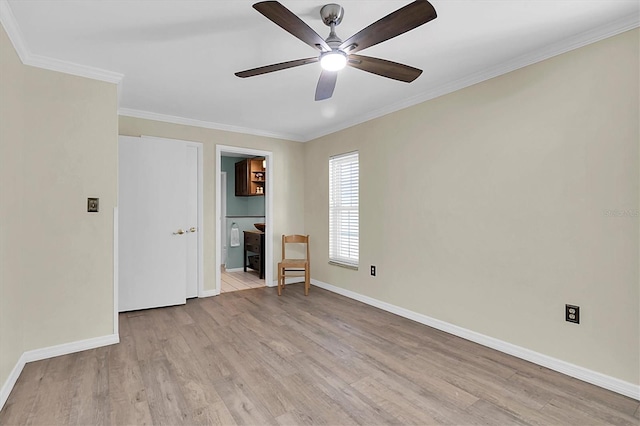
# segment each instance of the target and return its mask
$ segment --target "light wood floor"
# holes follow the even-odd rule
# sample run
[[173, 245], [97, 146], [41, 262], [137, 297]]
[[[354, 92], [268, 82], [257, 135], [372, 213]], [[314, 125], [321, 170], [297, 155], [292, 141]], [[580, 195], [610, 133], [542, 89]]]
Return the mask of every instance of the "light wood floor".
[[255, 288], [266, 287], [266, 282], [264, 279], [260, 279], [258, 272], [248, 269], [247, 272], [240, 271], [236, 272], [228, 272], [222, 266], [221, 271], [221, 293], [224, 293]]
[[276, 295], [276, 288], [261, 288], [224, 294], [217, 297], [190, 300], [187, 305], [120, 314], [120, 344], [27, 364], [0, 415], [0, 424], [92, 425], [97, 424], [228, 424], [316, 424], [349, 425], [401, 424], [582, 425], [594, 424], [639, 425], [638, 401], [602, 389], [315, 287], [306, 298], [301, 285], [288, 285], [282, 298]]

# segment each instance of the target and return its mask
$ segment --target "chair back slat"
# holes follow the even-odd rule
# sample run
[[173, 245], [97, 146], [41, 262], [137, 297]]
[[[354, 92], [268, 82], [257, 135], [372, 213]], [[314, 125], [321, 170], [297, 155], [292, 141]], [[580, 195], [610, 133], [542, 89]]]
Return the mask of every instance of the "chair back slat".
[[286, 244], [305, 244], [306, 254], [306, 259], [309, 260], [309, 235], [299, 235], [282, 235], [282, 259], [287, 259], [286, 252]]
[[286, 243], [308, 243], [308, 235], [286, 235], [288, 236], [283, 235], [283, 241]]

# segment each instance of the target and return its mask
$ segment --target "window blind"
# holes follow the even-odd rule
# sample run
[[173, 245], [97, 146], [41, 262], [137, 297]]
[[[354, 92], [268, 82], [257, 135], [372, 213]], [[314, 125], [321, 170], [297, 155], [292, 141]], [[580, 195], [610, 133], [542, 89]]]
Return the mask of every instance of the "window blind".
[[329, 261], [357, 267], [359, 259], [359, 156], [357, 151], [329, 158]]

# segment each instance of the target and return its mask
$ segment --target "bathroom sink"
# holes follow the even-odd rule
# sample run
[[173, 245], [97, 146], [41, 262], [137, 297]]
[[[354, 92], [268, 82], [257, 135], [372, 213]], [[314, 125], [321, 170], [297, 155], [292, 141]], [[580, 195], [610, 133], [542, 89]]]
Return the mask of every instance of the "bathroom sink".
[[255, 228], [262, 232], [266, 231], [265, 230], [265, 223], [254, 223]]

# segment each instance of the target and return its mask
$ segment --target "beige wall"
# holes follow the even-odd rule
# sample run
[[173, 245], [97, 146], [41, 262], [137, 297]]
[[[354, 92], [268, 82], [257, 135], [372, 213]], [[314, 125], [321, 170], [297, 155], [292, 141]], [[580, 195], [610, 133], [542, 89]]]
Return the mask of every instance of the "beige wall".
[[24, 227], [21, 219], [22, 205], [22, 172], [24, 140], [23, 135], [23, 120], [24, 102], [22, 96], [24, 81], [23, 67], [12, 46], [2, 26], [0, 26], [0, 387], [2, 386], [24, 350], [23, 345], [24, 332], [21, 312], [23, 300], [22, 271], [22, 259], [16, 246], [21, 239], [20, 231]]
[[[313, 278], [633, 383], [639, 384], [639, 227], [637, 213], [639, 206], [639, 65], [639, 30], [628, 32], [413, 107], [313, 141], [305, 144], [305, 227], [312, 237], [313, 267]], [[328, 265], [328, 156], [358, 149], [361, 155], [360, 271]], [[564, 303], [581, 305], [581, 325], [564, 322]], [[631, 211], [632, 216], [612, 217], [606, 211]], [[369, 277], [369, 265], [378, 265], [378, 277]]]
[[[215, 168], [216, 160], [216, 145], [223, 145], [269, 151], [273, 153], [272, 170], [267, 174], [273, 181], [273, 271], [277, 271], [275, 263], [280, 259], [281, 243], [280, 236], [284, 233], [302, 233], [304, 229], [304, 186], [303, 182], [304, 170], [303, 144], [295, 142], [223, 131], [120, 116], [120, 134], [128, 136], [152, 136], [198, 142], [203, 143], [204, 215], [203, 221], [204, 233], [204, 290], [211, 290], [215, 288], [217, 269], [215, 265], [216, 247], [215, 193], [217, 173]], [[271, 276], [271, 281], [278, 279]]]
[[[0, 384], [4, 382], [23, 351], [113, 334], [113, 210], [116, 200], [117, 178], [117, 89], [115, 85], [22, 65], [3, 29], [0, 36], [1, 76], [0, 169], [2, 173], [0, 219], [3, 225], [0, 234], [0, 252], [2, 304], [0, 332]], [[87, 197], [100, 197], [100, 212], [92, 215], [86, 212]]]
[[[25, 323], [25, 350], [113, 334], [113, 210], [116, 204], [117, 188], [117, 88], [112, 84], [26, 66], [25, 95], [26, 105], [25, 145], [23, 219], [26, 225], [20, 237], [27, 243], [22, 248], [26, 264], [24, 275], [26, 304], [23, 312], [30, 320]], [[100, 197], [100, 213], [87, 213], [87, 197]]]

